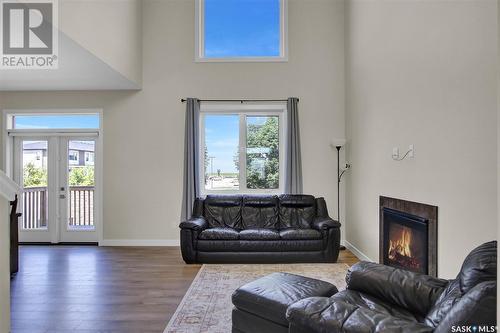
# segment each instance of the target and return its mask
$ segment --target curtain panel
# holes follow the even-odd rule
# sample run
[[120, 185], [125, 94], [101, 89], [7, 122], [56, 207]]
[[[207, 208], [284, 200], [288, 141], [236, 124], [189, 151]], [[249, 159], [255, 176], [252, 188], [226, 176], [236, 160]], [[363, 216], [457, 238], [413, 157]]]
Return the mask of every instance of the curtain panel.
[[181, 221], [188, 220], [191, 216], [195, 199], [200, 195], [199, 182], [199, 167], [200, 163], [199, 148], [199, 129], [200, 103], [198, 99], [194, 98], [187, 98], [186, 103], [185, 128], [184, 168], [183, 183], [183, 193], [181, 215]]
[[299, 124], [298, 105], [299, 99], [295, 97], [290, 97], [287, 101], [287, 122], [286, 145], [286, 159], [285, 182], [285, 193], [290, 194], [303, 194], [302, 170], [301, 155], [300, 133]]

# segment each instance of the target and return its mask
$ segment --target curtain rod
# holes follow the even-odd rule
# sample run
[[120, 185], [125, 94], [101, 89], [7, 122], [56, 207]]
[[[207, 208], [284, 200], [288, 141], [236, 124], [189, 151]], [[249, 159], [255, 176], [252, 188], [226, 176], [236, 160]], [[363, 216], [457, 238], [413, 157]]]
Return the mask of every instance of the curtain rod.
[[[247, 102], [286, 102], [289, 100], [285, 99], [201, 99], [198, 101], [203, 102], [238, 102], [242, 103]], [[181, 99], [182, 103], [186, 102], [186, 99]]]

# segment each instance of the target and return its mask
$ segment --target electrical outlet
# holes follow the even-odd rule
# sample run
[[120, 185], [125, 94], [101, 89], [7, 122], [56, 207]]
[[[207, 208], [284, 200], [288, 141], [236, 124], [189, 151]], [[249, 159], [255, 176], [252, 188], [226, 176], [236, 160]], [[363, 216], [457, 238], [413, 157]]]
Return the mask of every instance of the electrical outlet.
[[409, 145], [409, 152], [408, 157], [410, 158], [414, 158], [414, 145], [412, 144], [413, 145]]

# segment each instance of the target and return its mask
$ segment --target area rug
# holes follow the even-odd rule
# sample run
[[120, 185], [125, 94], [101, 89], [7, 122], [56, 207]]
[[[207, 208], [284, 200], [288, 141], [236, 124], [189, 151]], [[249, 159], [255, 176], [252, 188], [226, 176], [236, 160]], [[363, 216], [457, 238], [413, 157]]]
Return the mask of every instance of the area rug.
[[229, 265], [203, 265], [164, 331], [164, 333], [226, 333], [231, 332], [231, 313], [232, 309], [231, 296], [234, 291], [242, 285], [258, 278], [274, 272], [286, 272], [327, 281], [337, 286], [339, 290], [345, 288], [345, 276], [349, 266], [345, 264], [254, 264], [242, 265], [231, 264]]

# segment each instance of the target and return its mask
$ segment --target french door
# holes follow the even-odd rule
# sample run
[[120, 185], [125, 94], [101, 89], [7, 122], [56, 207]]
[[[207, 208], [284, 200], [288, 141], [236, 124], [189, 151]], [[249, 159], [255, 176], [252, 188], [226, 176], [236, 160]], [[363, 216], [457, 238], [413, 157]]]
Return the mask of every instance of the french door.
[[31, 136], [24, 137], [20, 136], [14, 138], [14, 177], [23, 190], [21, 205], [22, 218], [19, 227], [19, 236], [21, 242], [39, 242], [48, 243], [71, 242], [97, 242], [96, 195], [96, 137], [76, 137], [54, 136], [47, 135], [39, 137]]

